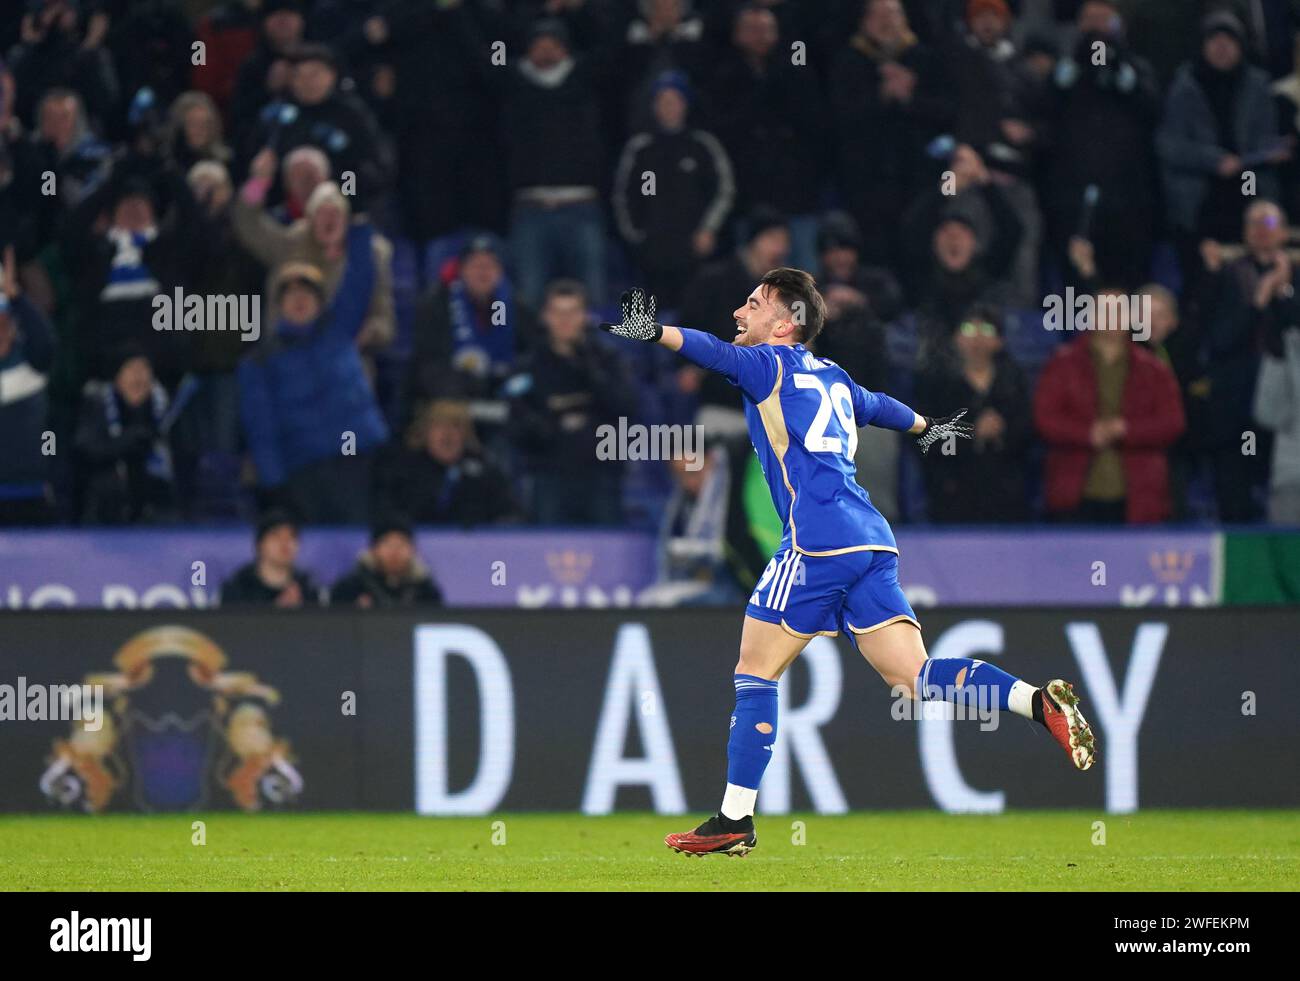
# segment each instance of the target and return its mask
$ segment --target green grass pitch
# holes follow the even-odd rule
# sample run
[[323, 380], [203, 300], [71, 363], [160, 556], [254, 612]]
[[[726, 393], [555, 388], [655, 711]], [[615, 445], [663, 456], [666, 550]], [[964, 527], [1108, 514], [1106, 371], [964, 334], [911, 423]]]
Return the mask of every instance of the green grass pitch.
[[[759, 848], [746, 858], [691, 858], [673, 854], [661, 844], [664, 833], [688, 828], [696, 818], [627, 813], [596, 818], [570, 814], [513, 814], [468, 818], [424, 818], [408, 814], [211, 814], [159, 816], [0, 816], [0, 889], [7, 890], [1100, 890], [1300, 890], [1300, 811], [1148, 811], [1126, 816], [1079, 812], [1019, 812], [996, 816], [957, 816], [926, 811], [759, 817]], [[205, 821], [206, 844], [192, 844], [195, 820]]]

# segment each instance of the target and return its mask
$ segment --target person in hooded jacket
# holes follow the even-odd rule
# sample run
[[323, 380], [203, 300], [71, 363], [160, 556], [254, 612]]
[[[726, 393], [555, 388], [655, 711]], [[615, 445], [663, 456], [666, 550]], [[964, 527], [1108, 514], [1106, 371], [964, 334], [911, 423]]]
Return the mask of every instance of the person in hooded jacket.
[[275, 292], [280, 317], [238, 368], [241, 419], [263, 497], [293, 507], [307, 524], [363, 523], [368, 520], [374, 452], [387, 442], [390, 435], [370, 385], [355, 340], [363, 327], [375, 279], [369, 224], [352, 225], [347, 234], [346, 262], [339, 288], [328, 305], [323, 277], [315, 266], [291, 262], [280, 268]]

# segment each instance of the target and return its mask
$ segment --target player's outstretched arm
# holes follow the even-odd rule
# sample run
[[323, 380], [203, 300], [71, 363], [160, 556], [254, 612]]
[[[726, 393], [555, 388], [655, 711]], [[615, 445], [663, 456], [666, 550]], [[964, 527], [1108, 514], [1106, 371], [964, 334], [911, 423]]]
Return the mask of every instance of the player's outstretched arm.
[[634, 288], [623, 293], [621, 300], [622, 321], [618, 323], [601, 323], [599, 327], [616, 336], [659, 344], [679, 353], [694, 364], [723, 376], [756, 401], [769, 395], [776, 378], [777, 362], [770, 352], [760, 348], [744, 348], [727, 343], [706, 332], [659, 324], [655, 319], [655, 299], [640, 288]]
[[887, 395], [870, 391], [854, 385], [854, 415], [858, 426], [872, 426], [907, 433], [918, 437], [917, 441], [923, 452], [927, 452], [931, 445], [950, 436], [958, 438], [972, 438], [973, 430], [969, 423], [961, 421], [967, 410], [963, 409], [952, 415], [938, 418], [923, 416], [897, 400]]
[[[917, 416], [923, 424], [917, 442], [923, 453], [928, 453], [929, 448], [935, 443], [950, 437], [973, 439], [973, 428], [970, 423], [962, 421], [966, 413], [964, 408], [948, 416], [937, 418]], [[910, 432], [917, 433], [915, 426]]]

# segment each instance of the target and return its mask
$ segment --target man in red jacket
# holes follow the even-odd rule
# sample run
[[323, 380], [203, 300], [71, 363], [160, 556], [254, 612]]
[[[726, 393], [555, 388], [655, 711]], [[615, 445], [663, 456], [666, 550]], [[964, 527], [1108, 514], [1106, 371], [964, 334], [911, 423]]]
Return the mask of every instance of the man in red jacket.
[[1167, 451], [1186, 426], [1177, 380], [1165, 363], [1132, 342], [1129, 326], [1129, 298], [1118, 290], [1104, 289], [1097, 294], [1095, 328], [1056, 352], [1043, 371], [1034, 399], [1035, 424], [1047, 445], [1046, 492], [1048, 514], [1057, 520], [1085, 523], [1150, 523], [1168, 520], [1171, 510]]

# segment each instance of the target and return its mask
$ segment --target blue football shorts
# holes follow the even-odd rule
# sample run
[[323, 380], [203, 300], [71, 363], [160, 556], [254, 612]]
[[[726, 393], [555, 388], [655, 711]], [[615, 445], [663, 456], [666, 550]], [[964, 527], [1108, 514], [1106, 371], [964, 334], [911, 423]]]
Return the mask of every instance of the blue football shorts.
[[861, 635], [897, 621], [909, 621], [919, 628], [919, 624], [898, 580], [898, 554], [888, 550], [865, 550], [829, 556], [806, 556], [787, 548], [778, 551], [768, 564], [747, 605], [747, 615], [779, 625], [795, 636], [837, 635], [841, 630]]

